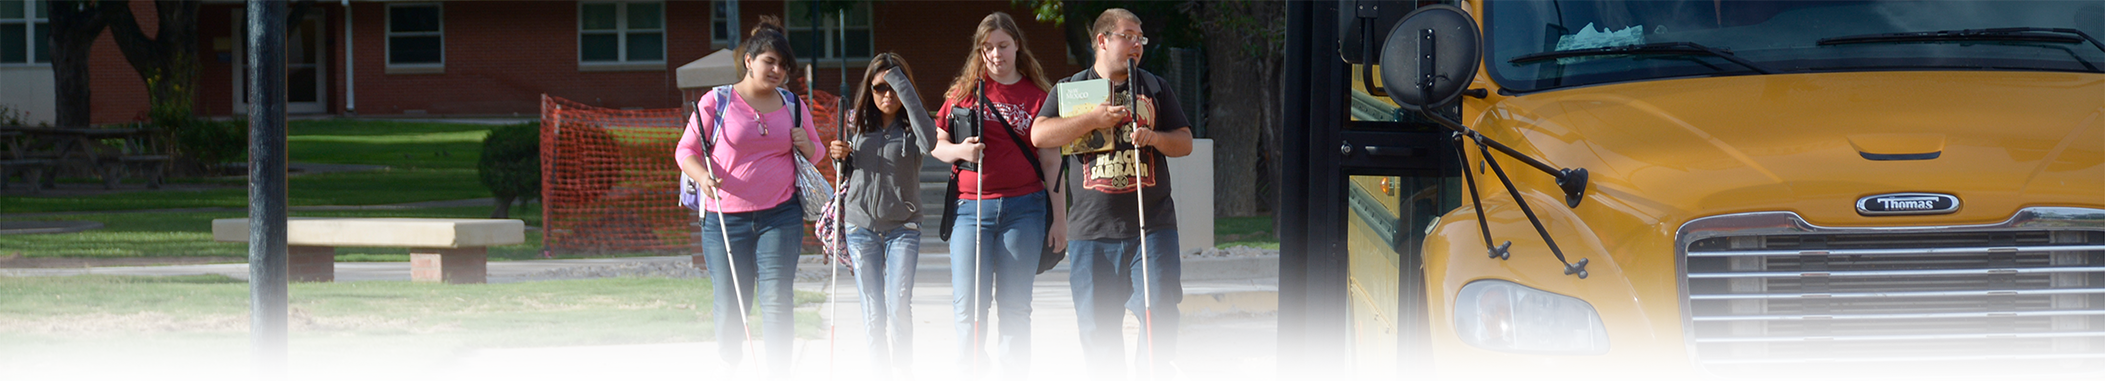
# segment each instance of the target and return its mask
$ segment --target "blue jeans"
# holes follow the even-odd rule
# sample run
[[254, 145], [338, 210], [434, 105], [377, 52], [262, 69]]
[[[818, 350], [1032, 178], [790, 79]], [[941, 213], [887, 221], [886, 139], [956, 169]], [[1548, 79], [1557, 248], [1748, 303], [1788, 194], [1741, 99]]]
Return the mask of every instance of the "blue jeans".
[[[1115, 378], [1124, 378], [1125, 364], [1122, 332], [1123, 312], [1129, 311], [1144, 324], [1134, 363], [1140, 366], [1144, 375], [1167, 371], [1163, 365], [1175, 358], [1180, 316], [1178, 305], [1182, 300], [1181, 267], [1177, 230], [1164, 229], [1146, 233], [1147, 253], [1147, 292], [1152, 309], [1143, 304], [1140, 238], [1069, 241], [1068, 250], [1071, 262], [1070, 282], [1076, 309], [1081, 341], [1087, 363], [1092, 371]], [[1148, 311], [1152, 311], [1152, 327], [1147, 327]]]
[[[1004, 372], [1016, 377], [1028, 375], [1031, 352], [1031, 290], [1050, 221], [1046, 193], [1041, 191], [1027, 195], [985, 200], [960, 200], [950, 240], [953, 301], [960, 353], [959, 366], [975, 373], [984, 368], [970, 368], [976, 365], [985, 366], [986, 352], [978, 350], [977, 341], [985, 332], [984, 322], [991, 304], [999, 304], [999, 342]], [[979, 266], [974, 255], [975, 244], [986, 263]]]
[[[767, 210], [741, 213], [724, 213], [721, 220], [716, 212], [702, 212], [702, 249], [714, 290], [714, 315], [719, 351], [723, 360], [735, 367], [741, 361], [748, 329], [740, 318], [741, 307], [749, 309], [758, 299], [769, 368], [773, 374], [788, 374], [794, 334], [792, 286], [803, 233], [801, 204], [793, 197], [788, 201]], [[724, 228], [729, 230], [730, 256], [725, 251]], [[735, 290], [731, 285], [734, 271], [736, 280]]]
[[868, 349], [880, 375], [893, 369], [908, 369], [912, 363], [913, 327], [911, 304], [916, 266], [918, 261], [921, 232], [917, 229], [902, 227], [885, 232], [879, 232], [851, 225], [847, 229], [847, 248], [854, 259], [856, 281], [868, 336]]

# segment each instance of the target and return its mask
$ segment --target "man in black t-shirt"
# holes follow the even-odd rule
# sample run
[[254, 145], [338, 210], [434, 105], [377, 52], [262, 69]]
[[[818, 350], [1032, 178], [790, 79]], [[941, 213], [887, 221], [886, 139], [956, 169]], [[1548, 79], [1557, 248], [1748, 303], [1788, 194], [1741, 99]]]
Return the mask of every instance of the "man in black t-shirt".
[[1144, 324], [1136, 361], [1147, 378], [1174, 376], [1169, 364], [1175, 357], [1182, 287], [1176, 219], [1166, 158], [1188, 156], [1192, 150], [1192, 134], [1179, 102], [1162, 79], [1142, 70], [1127, 71], [1128, 60], [1137, 62], [1146, 43], [1138, 18], [1128, 11], [1114, 8], [1104, 11], [1091, 27], [1096, 58], [1091, 68], [1059, 81], [1063, 83], [1103, 78], [1110, 80], [1115, 99], [1136, 99], [1137, 107], [1107, 103], [1084, 113], [1062, 119], [1059, 96], [1048, 97], [1037, 118], [1031, 135], [1035, 146], [1059, 148], [1100, 130], [1114, 131], [1118, 150], [1077, 154], [1083, 180], [1077, 185], [1069, 215], [1068, 250], [1072, 263], [1070, 280], [1085, 354], [1091, 370], [1107, 377], [1121, 377], [1125, 374], [1121, 305]]

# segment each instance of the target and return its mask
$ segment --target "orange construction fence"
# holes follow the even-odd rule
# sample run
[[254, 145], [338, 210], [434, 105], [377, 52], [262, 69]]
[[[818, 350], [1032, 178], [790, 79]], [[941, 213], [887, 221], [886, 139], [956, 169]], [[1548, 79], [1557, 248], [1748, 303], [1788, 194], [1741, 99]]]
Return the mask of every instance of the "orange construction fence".
[[[543, 248], [555, 253], [578, 254], [635, 253], [639, 252], [684, 253], [697, 252], [697, 213], [677, 204], [678, 168], [672, 156], [688, 117], [681, 109], [620, 110], [592, 106], [543, 94], [541, 138], [543, 230]], [[835, 135], [834, 111], [837, 97], [823, 92], [804, 97], [820, 135], [830, 141]], [[832, 165], [819, 164], [820, 171], [830, 179], [834, 177]], [[816, 240], [805, 233], [806, 247], [816, 247]]]

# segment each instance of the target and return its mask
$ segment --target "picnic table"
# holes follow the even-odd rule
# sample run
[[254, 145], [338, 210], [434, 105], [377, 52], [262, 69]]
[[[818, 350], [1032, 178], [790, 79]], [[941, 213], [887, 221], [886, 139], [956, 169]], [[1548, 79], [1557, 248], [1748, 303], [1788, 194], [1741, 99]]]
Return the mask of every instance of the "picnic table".
[[165, 168], [172, 158], [161, 136], [164, 130], [152, 128], [61, 128], [0, 126], [0, 180], [0, 189], [4, 189], [6, 179], [19, 172], [32, 182], [32, 192], [53, 188], [59, 173], [68, 171], [92, 173], [102, 178], [106, 189], [114, 189], [125, 175], [136, 173], [145, 175], [148, 189], [159, 189], [165, 173]]

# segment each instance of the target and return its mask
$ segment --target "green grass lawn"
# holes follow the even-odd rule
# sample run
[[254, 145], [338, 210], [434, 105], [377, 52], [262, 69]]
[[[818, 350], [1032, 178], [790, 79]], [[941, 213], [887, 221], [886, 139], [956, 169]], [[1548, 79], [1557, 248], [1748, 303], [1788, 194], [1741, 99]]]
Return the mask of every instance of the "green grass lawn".
[[1215, 219], [1216, 248], [1227, 248], [1237, 246], [1248, 246], [1257, 248], [1277, 250], [1279, 246], [1279, 241], [1276, 233], [1273, 228], [1273, 216], [1261, 216], [1257, 217], [1223, 217]]
[[[295, 175], [288, 179], [290, 205], [372, 205], [491, 197], [480, 183], [475, 166], [479, 156], [483, 138], [494, 125], [342, 120], [291, 121], [288, 128], [288, 156], [292, 162], [331, 164], [360, 164], [389, 166], [387, 170]], [[248, 204], [244, 179], [177, 179], [171, 183], [223, 185], [227, 188], [193, 191], [145, 191], [69, 197], [17, 195], [0, 196], [0, 213], [23, 213], [221, 207], [242, 208]]]
[[[339, 205], [372, 205], [481, 198], [490, 196], [480, 183], [475, 167], [483, 137], [495, 126], [485, 125], [329, 119], [290, 122], [288, 142], [291, 160], [305, 163], [386, 165], [384, 170], [296, 175], [289, 179], [289, 203], [294, 206]], [[245, 244], [211, 242], [209, 220], [244, 217], [248, 199], [244, 180], [237, 178], [177, 179], [175, 183], [224, 185], [221, 189], [142, 191], [71, 197], [13, 195], [0, 196], [0, 214], [202, 208], [236, 208], [230, 211], [179, 213], [107, 213], [38, 217], [45, 220], [87, 220], [105, 223], [105, 228], [79, 233], [9, 236], [0, 240], [0, 256], [15, 254], [36, 257], [223, 257], [232, 263], [246, 260]], [[1278, 245], [1270, 217], [1219, 218], [1215, 221], [1217, 247], [1247, 246], [1276, 249]], [[481, 218], [490, 215], [486, 207], [362, 211], [292, 212], [294, 217], [398, 217]], [[407, 261], [406, 248], [339, 248], [339, 261]], [[527, 232], [526, 244], [490, 248], [491, 260], [539, 259], [542, 250], [539, 232]], [[511, 215], [533, 226], [541, 226], [539, 205], [516, 206]]]
[[[455, 285], [391, 282], [292, 283], [289, 290], [290, 329], [293, 342], [351, 342], [369, 345], [415, 345], [424, 350], [713, 341], [711, 282], [705, 279], [607, 278], [500, 284]], [[0, 299], [0, 365], [8, 359], [57, 347], [153, 340], [194, 343], [231, 342], [242, 345], [247, 339], [249, 290], [246, 282], [218, 275], [167, 277], [75, 276], [63, 277], [0, 277], [0, 294], [16, 296]], [[822, 293], [798, 292], [794, 299], [805, 308], [796, 315], [798, 337], [823, 338], [818, 316], [809, 306], [824, 301]]]

